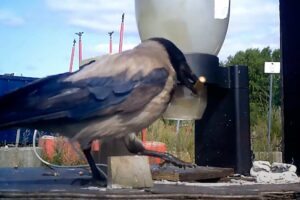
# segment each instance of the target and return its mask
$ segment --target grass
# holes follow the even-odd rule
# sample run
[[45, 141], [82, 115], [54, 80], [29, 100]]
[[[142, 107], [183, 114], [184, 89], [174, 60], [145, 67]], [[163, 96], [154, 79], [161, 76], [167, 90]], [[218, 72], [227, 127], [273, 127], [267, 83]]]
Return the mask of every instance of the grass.
[[[54, 151], [55, 152], [51, 153], [43, 152], [43, 158], [47, 161], [53, 164], [60, 165], [66, 165], [70, 166], [75, 165], [85, 164], [86, 162], [74, 149], [70, 144], [66, 138], [62, 137], [57, 137], [56, 140], [56, 142], [53, 147]], [[74, 144], [74, 145], [76, 149], [80, 149], [79, 145], [78, 144]]]
[[[251, 126], [251, 138], [252, 148], [254, 152], [264, 152], [269, 151], [268, 142], [268, 136], [267, 138], [268, 128], [267, 119], [268, 117], [266, 111], [265, 113], [260, 115], [256, 123]], [[280, 151], [282, 150], [281, 145], [282, 140], [281, 131], [281, 112], [279, 108], [273, 108], [272, 113], [272, 122], [270, 144], [270, 151]]]
[[181, 121], [181, 126], [178, 133], [176, 133], [176, 121], [168, 121], [158, 120], [148, 128], [147, 137], [147, 141], [159, 141], [165, 143], [167, 147], [167, 151], [177, 156], [181, 159], [188, 162], [194, 162], [194, 121]]

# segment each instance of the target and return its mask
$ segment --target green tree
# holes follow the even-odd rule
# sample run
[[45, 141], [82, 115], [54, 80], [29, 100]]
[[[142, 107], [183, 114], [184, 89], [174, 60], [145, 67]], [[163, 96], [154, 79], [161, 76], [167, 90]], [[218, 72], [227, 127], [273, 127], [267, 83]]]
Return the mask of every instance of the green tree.
[[[244, 65], [248, 66], [249, 74], [249, 88], [250, 92], [249, 96], [250, 104], [250, 118], [251, 130], [253, 134], [266, 135], [267, 116], [269, 95], [269, 75], [264, 73], [264, 62], [271, 62], [269, 61], [280, 62], [280, 50], [278, 49], [273, 50], [268, 47], [261, 50], [256, 48], [250, 48], [243, 51], [239, 51], [233, 56], [229, 56], [225, 62], [223, 62], [225, 66], [238, 65]], [[273, 100], [274, 112], [276, 115], [280, 115], [280, 75], [273, 75]], [[279, 138], [281, 133], [280, 126], [280, 116], [273, 116], [274, 119], [279, 119], [273, 124], [272, 129], [272, 134], [278, 138]], [[278, 143], [281, 141], [275, 141]], [[278, 144], [274, 145], [278, 147]]]

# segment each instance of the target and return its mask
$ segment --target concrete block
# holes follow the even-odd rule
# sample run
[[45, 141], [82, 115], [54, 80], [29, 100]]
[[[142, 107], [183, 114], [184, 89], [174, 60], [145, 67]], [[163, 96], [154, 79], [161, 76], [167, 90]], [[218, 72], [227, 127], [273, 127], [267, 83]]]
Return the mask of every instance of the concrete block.
[[149, 164], [148, 157], [144, 156], [114, 156], [108, 158], [108, 188], [114, 188], [118, 187], [123, 188], [144, 188], [153, 187], [153, 182]]
[[[17, 148], [13, 147], [9, 148], [2, 147], [1, 149], [0, 147], [0, 167], [38, 167], [42, 166], [42, 165], [41, 161], [37, 158], [34, 152], [32, 147], [23, 147]], [[37, 147], [36, 149], [39, 154], [40, 155], [41, 155], [42, 149]]]

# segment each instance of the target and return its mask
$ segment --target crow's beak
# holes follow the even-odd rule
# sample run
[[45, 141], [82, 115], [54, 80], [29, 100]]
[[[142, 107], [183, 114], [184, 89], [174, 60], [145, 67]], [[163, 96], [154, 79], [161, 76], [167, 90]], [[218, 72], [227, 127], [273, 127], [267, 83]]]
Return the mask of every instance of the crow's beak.
[[181, 65], [180, 72], [181, 80], [182, 84], [186, 86], [188, 88], [195, 94], [197, 94], [197, 88], [195, 86], [198, 80], [198, 77], [194, 74], [190, 68], [187, 63], [185, 63]]

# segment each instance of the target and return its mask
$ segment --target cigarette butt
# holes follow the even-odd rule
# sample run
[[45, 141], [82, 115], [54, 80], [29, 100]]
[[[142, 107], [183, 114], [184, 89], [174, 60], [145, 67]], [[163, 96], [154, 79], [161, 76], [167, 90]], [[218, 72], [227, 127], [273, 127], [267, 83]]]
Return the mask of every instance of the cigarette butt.
[[195, 83], [194, 87], [197, 91], [201, 90], [204, 86], [205, 81], [206, 83], [206, 78], [203, 76], [201, 76], [197, 79], [199, 80]]

